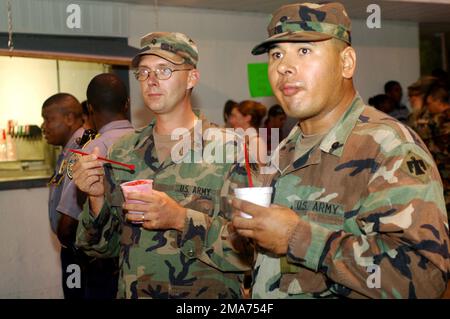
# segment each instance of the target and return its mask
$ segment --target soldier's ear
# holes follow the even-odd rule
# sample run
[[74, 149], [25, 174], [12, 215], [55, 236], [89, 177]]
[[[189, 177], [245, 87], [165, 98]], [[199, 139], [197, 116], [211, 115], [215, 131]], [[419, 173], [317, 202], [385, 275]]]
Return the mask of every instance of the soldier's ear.
[[91, 116], [94, 112], [92, 105], [89, 103], [87, 104], [88, 112]]
[[347, 46], [346, 48], [341, 51], [340, 56], [342, 63], [342, 76], [346, 79], [350, 79], [353, 77], [356, 67], [356, 54], [354, 50], [351, 46]]
[[127, 114], [128, 114], [130, 107], [130, 98], [127, 98], [127, 100], [124, 107], [124, 113]]
[[191, 89], [196, 86], [200, 78], [200, 75], [198, 70], [197, 69], [193, 69], [189, 71], [187, 86], [187, 90]]
[[66, 112], [68, 113], [64, 114], [64, 121], [66, 124], [66, 125], [71, 127], [76, 121], [75, 116], [73, 112]]

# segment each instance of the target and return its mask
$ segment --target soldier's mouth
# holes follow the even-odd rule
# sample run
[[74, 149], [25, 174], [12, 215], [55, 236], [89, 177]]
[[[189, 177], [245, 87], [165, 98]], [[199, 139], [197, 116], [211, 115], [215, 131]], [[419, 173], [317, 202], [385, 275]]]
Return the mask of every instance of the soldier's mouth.
[[296, 94], [300, 91], [303, 90], [303, 87], [300, 86], [287, 84], [288, 85], [284, 85], [279, 89], [282, 91], [283, 95], [288, 96], [292, 96]]
[[158, 93], [148, 93], [147, 96], [151, 98], [156, 98], [161, 96], [164, 94]]

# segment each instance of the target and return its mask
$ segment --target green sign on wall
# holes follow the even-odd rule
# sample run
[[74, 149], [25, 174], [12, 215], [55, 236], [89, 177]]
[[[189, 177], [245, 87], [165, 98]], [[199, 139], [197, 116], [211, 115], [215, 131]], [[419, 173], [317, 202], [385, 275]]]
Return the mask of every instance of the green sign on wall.
[[259, 97], [274, 96], [268, 79], [268, 63], [252, 63], [248, 65], [247, 69], [248, 73], [248, 77], [249, 89], [251, 97]]

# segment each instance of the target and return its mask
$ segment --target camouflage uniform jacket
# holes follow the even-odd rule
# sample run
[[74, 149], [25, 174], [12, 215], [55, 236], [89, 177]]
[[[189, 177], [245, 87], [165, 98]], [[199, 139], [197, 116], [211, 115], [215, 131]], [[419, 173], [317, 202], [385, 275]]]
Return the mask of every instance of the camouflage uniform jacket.
[[444, 194], [447, 208], [447, 212], [450, 206], [450, 108], [448, 108], [444, 111], [436, 114], [430, 114], [429, 111], [418, 132], [424, 134], [422, 138], [430, 151], [435, 161], [444, 184]]
[[415, 122], [411, 122], [411, 127], [420, 137], [425, 143], [425, 145], [427, 145], [427, 141], [432, 138], [431, 125], [433, 115], [427, 110], [426, 110], [421, 114], [417, 116], [416, 117]]
[[286, 256], [280, 257], [260, 251], [255, 264], [253, 298], [312, 298], [345, 296], [352, 298], [437, 298], [445, 290], [449, 268], [449, 246], [448, 227], [442, 192], [442, 184], [435, 165], [425, 146], [416, 134], [394, 119], [368, 106], [357, 96], [343, 116], [318, 145], [301, 157], [296, 156], [296, 146], [301, 140], [300, 130], [296, 126], [278, 148], [279, 170], [272, 182], [274, 188], [274, 203], [292, 208], [307, 224], [299, 223], [290, 239]]
[[[246, 187], [245, 170], [231, 161], [216, 163], [208, 163], [207, 150], [225, 148], [224, 155], [232, 155], [237, 142], [208, 141], [202, 138], [204, 131], [212, 125], [204, 121], [198, 121], [196, 125], [202, 126], [201, 130], [194, 129], [194, 135], [189, 137], [190, 149], [183, 158], [188, 161], [175, 164], [170, 157], [163, 163], [158, 162], [152, 134], [155, 122], [153, 121], [149, 126], [123, 138], [114, 144], [110, 150], [109, 158], [136, 165], [135, 172], [105, 165], [106, 203], [95, 220], [86, 206], [80, 217], [77, 236], [77, 246], [82, 247], [89, 256], [113, 256], [119, 254], [120, 259], [119, 298], [239, 298], [243, 271], [249, 269], [249, 265], [232, 247], [229, 241], [226, 224], [231, 214], [231, 207], [227, 200], [235, 187]], [[184, 232], [170, 230], [164, 231], [150, 231], [125, 221], [121, 207], [124, 201], [119, 184], [126, 181], [153, 178], [153, 188], [164, 192], [188, 209]], [[203, 162], [196, 163], [191, 159], [202, 159], [203, 154]], [[215, 129], [223, 134], [225, 130]]]

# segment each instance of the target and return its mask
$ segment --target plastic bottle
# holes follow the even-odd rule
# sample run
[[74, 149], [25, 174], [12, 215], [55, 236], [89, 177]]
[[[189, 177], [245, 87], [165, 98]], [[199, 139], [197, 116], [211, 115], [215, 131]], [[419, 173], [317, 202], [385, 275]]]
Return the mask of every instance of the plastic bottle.
[[13, 161], [17, 160], [16, 146], [14, 140], [10, 134], [6, 134], [6, 146], [7, 160], [9, 161]]
[[7, 159], [7, 153], [6, 136], [6, 132], [4, 128], [1, 133], [0, 142], [0, 161], [6, 161]]

